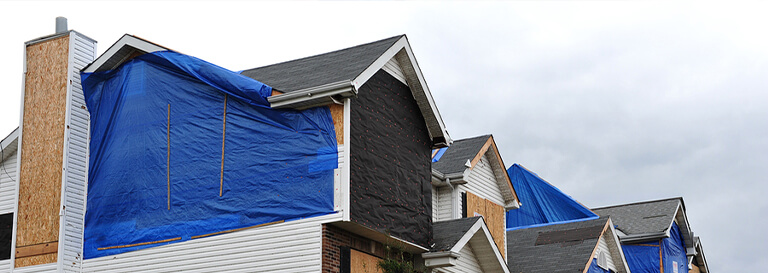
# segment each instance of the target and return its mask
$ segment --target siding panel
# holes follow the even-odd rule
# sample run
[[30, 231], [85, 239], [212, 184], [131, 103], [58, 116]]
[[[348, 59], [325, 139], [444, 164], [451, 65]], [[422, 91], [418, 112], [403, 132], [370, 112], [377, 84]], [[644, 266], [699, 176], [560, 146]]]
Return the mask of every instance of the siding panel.
[[294, 221], [173, 244], [87, 260], [83, 264], [83, 272], [223, 272], [321, 272], [322, 223], [341, 220], [341, 213], [329, 215]]

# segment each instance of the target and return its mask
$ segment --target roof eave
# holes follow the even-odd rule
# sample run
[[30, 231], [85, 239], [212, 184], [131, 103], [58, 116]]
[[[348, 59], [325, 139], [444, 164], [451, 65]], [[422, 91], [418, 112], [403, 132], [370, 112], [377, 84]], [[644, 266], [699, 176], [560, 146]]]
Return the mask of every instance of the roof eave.
[[623, 236], [619, 236], [620, 241], [623, 243], [636, 243], [643, 242], [651, 240], [655, 240], [669, 237], [669, 234], [665, 231], [666, 232], [652, 233], [636, 234]]
[[313, 87], [291, 92], [272, 96], [267, 98], [272, 108], [288, 108], [301, 110], [313, 107], [331, 104], [340, 104], [345, 98], [357, 97], [357, 90], [351, 81], [340, 81], [334, 83]]
[[114, 69], [127, 60], [135, 53], [142, 54], [150, 53], [158, 51], [164, 51], [169, 49], [151, 42], [129, 34], [124, 34], [121, 38], [112, 45], [100, 56], [82, 69], [82, 72], [90, 73], [94, 72], [105, 71]]

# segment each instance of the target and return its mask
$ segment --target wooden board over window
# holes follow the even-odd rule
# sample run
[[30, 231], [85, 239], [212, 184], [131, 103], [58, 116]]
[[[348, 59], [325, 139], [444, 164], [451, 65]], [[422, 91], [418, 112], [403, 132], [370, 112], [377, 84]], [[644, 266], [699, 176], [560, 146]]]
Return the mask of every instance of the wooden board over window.
[[505, 255], [505, 243], [504, 239], [505, 231], [505, 211], [503, 206], [494, 203], [486, 199], [477, 196], [469, 192], [466, 192], [466, 199], [467, 213], [466, 217], [483, 216], [485, 222], [489, 229], [494, 241], [501, 253], [503, 258]]
[[382, 259], [372, 255], [352, 249], [350, 251], [350, 272], [355, 273], [384, 273], [378, 265], [378, 264]]

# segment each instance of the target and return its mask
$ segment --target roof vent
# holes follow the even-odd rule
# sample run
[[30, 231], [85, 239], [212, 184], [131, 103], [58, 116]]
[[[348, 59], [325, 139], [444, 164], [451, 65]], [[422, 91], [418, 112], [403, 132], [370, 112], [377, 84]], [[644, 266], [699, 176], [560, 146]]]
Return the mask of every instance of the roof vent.
[[56, 34], [63, 33], [68, 31], [67, 23], [67, 19], [68, 18], [59, 16], [60, 17], [56, 17], [56, 27], [55, 31]]

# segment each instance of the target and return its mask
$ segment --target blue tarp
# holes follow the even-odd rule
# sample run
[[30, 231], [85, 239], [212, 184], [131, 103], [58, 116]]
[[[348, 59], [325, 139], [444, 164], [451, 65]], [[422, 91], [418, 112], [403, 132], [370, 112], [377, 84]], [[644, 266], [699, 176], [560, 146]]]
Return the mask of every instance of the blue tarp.
[[670, 232], [670, 237], [655, 241], [646, 242], [633, 245], [622, 245], [622, 249], [625, 255], [629, 268], [634, 273], [661, 273], [660, 254], [665, 273], [688, 273], [687, 260], [685, 249], [685, 245], [681, 233], [677, 224], [673, 222]]
[[[91, 258], [120, 253], [190, 239], [194, 236], [204, 235], [283, 220], [290, 220], [333, 213], [333, 171], [337, 166], [337, 148], [333, 124], [328, 107], [319, 107], [301, 111], [271, 109], [266, 99], [271, 94], [271, 88], [259, 82], [190, 56], [168, 51], [142, 55], [111, 71], [82, 75], [85, 98], [91, 117], [91, 133], [84, 257]], [[226, 95], [226, 131], [224, 128]]]
[[589, 269], [588, 267], [587, 273], [610, 273], [611, 271], [602, 268], [597, 264], [597, 260], [595, 257], [590, 264]]
[[522, 205], [519, 209], [511, 210], [507, 212], [507, 229], [511, 229], [534, 226], [553, 223], [559, 223], [582, 220], [597, 219], [598, 216], [566, 194], [518, 164], [515, 164], [507, 170], [513, 186]]

